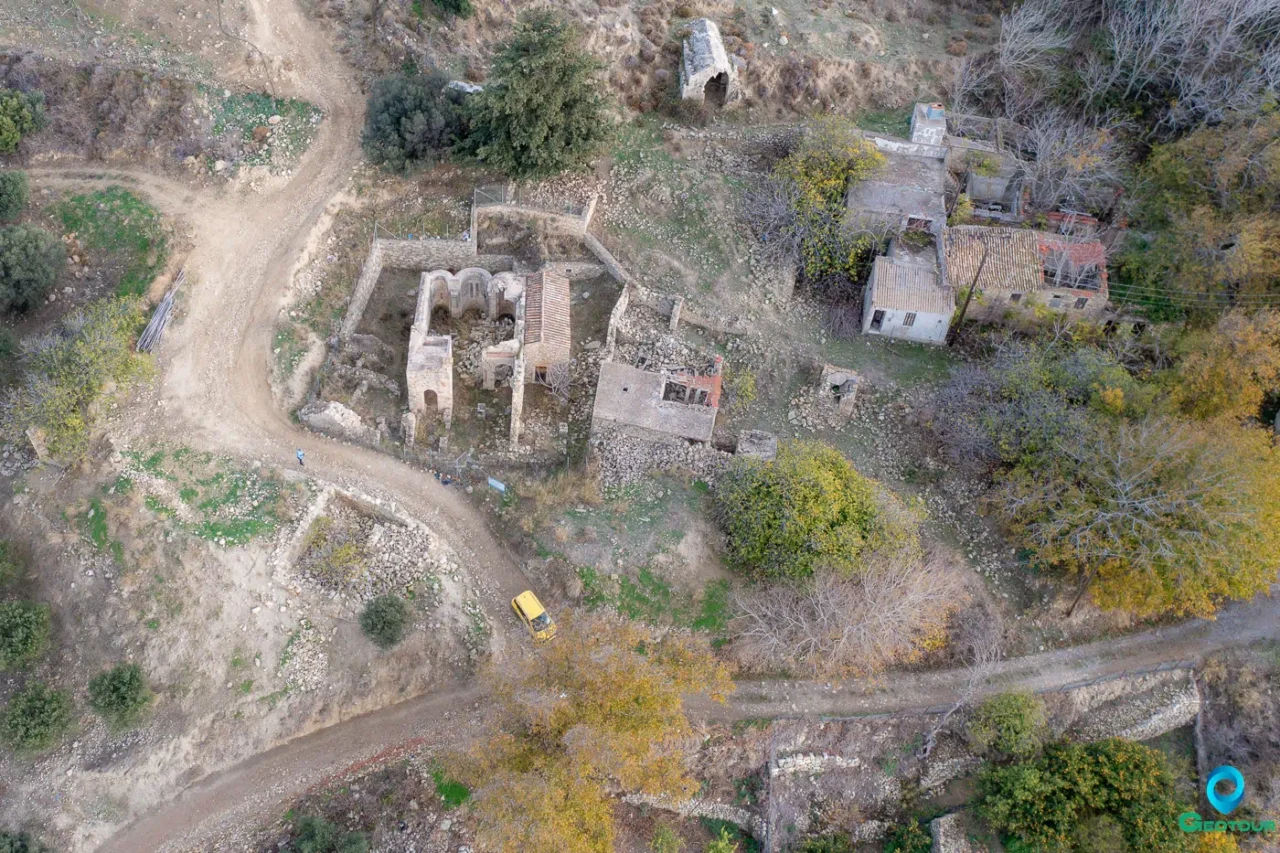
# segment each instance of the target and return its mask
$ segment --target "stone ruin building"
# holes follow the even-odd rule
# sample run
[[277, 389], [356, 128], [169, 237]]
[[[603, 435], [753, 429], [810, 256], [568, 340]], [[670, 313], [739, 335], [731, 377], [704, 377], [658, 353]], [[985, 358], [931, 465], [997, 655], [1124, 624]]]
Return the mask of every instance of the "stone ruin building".
[[709, 102], [715, 106], [726, 106], [740, 97], [737, 67], [727, 54], [717, 24], [706, 18], [700, 18], [690, 22], [688, 26], [689, 32], [683, 43], [682, 57], [679, 72], [681, 99], [696, 102]]
[[[556, 212], [510, 203], [506, 190], [494, 201], [473, 200], [470, 227], [458, 238], [374, 238], [313, 399], [298, 411], [299, 418], [311, 428], [345, 439], [374, 444], [392, 440], [395, 425], [407, 446], [415, 442], [420, 424], [436, 423], [446, 427], [439, 449], [447, 449], [448, 431], [455, 416], [455, 370], [489, 392], [510, 385], [509, 451], [520, 451], [526, 384], [547, 384], [555, 394], [558, 381], [568, 382], [572, 362], [570, 310], [571, 282], [617, 269], [616, 262], [586, 232], [594, 207], [594, 199], [577, 213]], [[539, 223], [548, 235], [581, 239], [586, 254], [603, 253], [599, 263], [543, 258], [537, 261], [479, 251], [480, 207], [486, 215], [513, 216]], [[398, 342], [402, 360], [397, 366], [397, 347], [358, 330], [384, 270], [410, 271], [418, 275], [418, 286], [407, 294], [415, 299], [407, 342]], [[471, 312], [483, 318], [465, 340], [454, 337], [455, 322]], [[402, 370], [405, 390], [392, 376]], [[491, 247], [504, 244], [490, 236]], [[376, 428], [365, 421], [376, 416]]]
[[624, 290], [611, 316], [604, 359], [601, 363], [593, 410], [593, 433], [606, 423], [643, 430], [654, 436], [708, 443], [712, 440], [721, 393], [723, 359], [719, 354], [701, 352], [675, 335], [683, 307], [683, 299], [662, 298], [631, 282]]
[[431, 333], [432, 315], [442, 308], [453, 318], [475, 309], [491, 320], [509, 319], [514, 327], [512, 337], [484, 349], [480, 356], [483, 388], [493, 391], [501, 381], [512, 383], [510, 439], [512, 450], [518, 446], [525, 384], [536, 382], [548, 385], [556, 371], [567, 369], [570, 359], [570, 278], [548, 268], [526, 276], [506, 271], [494, 274], [476, 266], [453, 273], [442, 269], [422, 273], [405, 370], [412, 430], [416, 430], [417, 418], [440, 419], [448, 427], [453, 417], [453, 335]]

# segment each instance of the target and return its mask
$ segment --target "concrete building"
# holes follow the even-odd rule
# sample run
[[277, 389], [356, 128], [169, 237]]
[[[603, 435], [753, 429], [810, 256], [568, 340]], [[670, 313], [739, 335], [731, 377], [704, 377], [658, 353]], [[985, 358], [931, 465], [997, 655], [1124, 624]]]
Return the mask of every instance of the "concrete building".
[[[939, 148], [936, 153], [927, 146], [908, 143], [892, 144], [888, 141], [876, 140], [877, 146], [885, 158], [885, 166], [872, 177], [852, 183], [846, 195], [846, 204], [850, 220], [865, 219], [880, 223], [891, 231], [918, 230], [940, 235], [946, 223], [946, 206], [945, 197], [946, 167]], [[926, 153], [903, 153], [912, 150]]]
[[712, 367], [705, 375], [687, 371], [651, 371], [618, 362], [601, 363], [593, 413], [593, 432], [603, 423], [608, 422], [644, 428], [653, 432], [701, 442], [710, 442], [714, 430], [721, 390], [722, 357], [716, 355]]
[[683, 39], [681, 63], [679, 73], [681, 99], [698, 102], [707, 102], [715, 106], [724, 106], [733, 102], [739, 97], [737, 68], [726, 52], [718, 26], [708, 18], [699, 18], [688, 23], [688, 35]]
[[880, 256], [875, 260], [864, 300], [862, 329], [864, 333], [934, 344], [944, 343], [956, 305], [952, 291], [939, 283], [937, 270], [921, 264], [896, 261], [891, 256]]
[[958, 226], [947, 230], [945, 240], [946, 277], [961, 300], [977, 278], [975, 300], [970, 304], [968, 316], [995, 321], [1011, 308], [1037, 301], [1051, 309], [1091, 317], [1100, 315], [1106, 310], [1108, 291], [1105, 248], [1096, 240], [1080, 240], [1069, 236], [1006, 227]]
[[914, 108], [910, 125], [910, 140], [914, 143], [920, 143], [935, 146], [943, 146], [946, 134], [946, 115], [944, 105], [940, 103], [917, 103]]

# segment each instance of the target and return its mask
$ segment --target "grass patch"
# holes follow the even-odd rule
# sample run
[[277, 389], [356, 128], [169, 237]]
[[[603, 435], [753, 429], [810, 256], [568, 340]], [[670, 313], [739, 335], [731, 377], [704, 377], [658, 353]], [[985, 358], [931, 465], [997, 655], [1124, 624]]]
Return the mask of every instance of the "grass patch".
[[296, 326], [291, 323], [276, 330], [273, 343], [273, 352], [278, 375], [284, 378], [291, 377], [306, 354], [307, 348], [305, 336], [300, 334]]
[[[290, 162], [296, 160], [310, 145], [322, 115], [319, 109], [306, 101], [289, 98], [275, 98], [261, 92], [233, 93], [205, 88], [203, 92], [209, 101], [213, 116], [213, 135], [218, 136], [228, 133], [240, 136], [246, 155], [238, 162], [247, 166], [270, 165], [278, 162], [277, 154]], [[281, 119], [274, 126], [269, 122], [274, 115]], [[270, 131], [264, 137], [261, 128], [266, 128]]]
[[443, 802], [446, 809], [454, 809], [464, 804], [469, 800], [471, 792], [469, 788], [462, 783], [448, 777], [442, 768], [436, 766], [431, 772], [436, 792]]
[[120, 269], [115, 289], [118, 296], [139, 296], [145, 293], [168, 259], [169, 248], [160, 213], [149, 204], [122, 187], [110, 187], [104, 190], [69, 197], [55, 205], [54, 213], [67, 231], [75, 233], [83, 246], [92, 253], [101, 253], [104, 257], [94, 259], [99, 265]]
[[629, 619], [655, 624], [668, 624], [710, 634], [719, 642], [727, 632], [729, 618], [729, 584], [727, 580], [718, 580], [706, 584], [700, 599], [672, 588], [667, 581], [647, 567], [641, 567], [635, 580], [621, 575], [616, 583], [591, 567], [582, 565], [577, 571], [583, 586], [583, 602], [588, 609], [611, 608]]
[[140, 471], [157, 479], [172, 483], [183, 508], [181, 512], [156, 493], [145, 494], [143, 501], [147, 509], [192, 535], [228, 546], [242, 545], [257, 537], [274, 531], [286, 518], [291, 490], [281, 479], [254, 470], [241, 468], [232, 460], [179, 448], [170, 454], [162, 450], [151, 452], [129, 451], [125, 455]]
[[95, 498], [90, 503], [89, 508], [82, 517], [82, 528], [90, 541], [98, 550], [105, 550], [108, 546], [110, 539], [105, 509], [101, 501]]
[[913, 106], [905, 108], [885, 110], [870, 110], [860, 113], [855, 119], [856, 126], [865, 130], [906, 139], [910, 137], [910, 125]]

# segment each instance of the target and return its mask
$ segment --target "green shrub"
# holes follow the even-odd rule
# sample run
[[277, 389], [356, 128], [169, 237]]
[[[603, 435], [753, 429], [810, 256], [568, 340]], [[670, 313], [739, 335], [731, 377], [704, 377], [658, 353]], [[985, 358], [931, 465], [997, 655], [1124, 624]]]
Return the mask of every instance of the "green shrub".
[[1082, 829], [1081, 824], [1104, 815], [1119, 823], [1128, 849], [1154, 853], [1180, 853], [1186, 840], [1175, 819], [1182, 809], [1174, 798], [1174, 782], [1161, 752], [1130, 741], [1111, 739], [1089, 744], [1057, 744], [1046, 747], [1041, 757], [1011, 765], [989, 766], [979, 777], [977, 811], [993, 828], [1009, 835], [1030, 850], [1070, 850], [1079, 833], [1087, 837], [1106, 837], [1112, 832], [1108, 822], [1098, 822]]
[[391, 648], [402, 639], [409, 620], [409, 610], [405, 600], [395, 595], [388, 594], [374, 598], [367, 603], [359, 619], [362, 630], [369, 639], [382, 649]]
[[932, 840], [930, 832], [917, 820], [912, 819], [905, 823], [897, 825], [891, 828], [886, 837], [884, 848], [884, 853], [929, 853], [932, 849]]
[[986, 699], [977, 708], [967, 726], [967, 733], [970, 744], [981, 754], [1021, 757], [1034, 753], [1042, 745], [1046, 728], [1046, 717], [1044, 703], [1039, 697], [1029, 693], [1003, 693]]
[[[6, 540], [0, 540], [0, 587], [3, 587], [15, 581], [21, 573], [21, 565], [18, 560], [12, 544]], [[6, 354], [0, 349], [0, 359]], [[0, 339], [0, 344], [4, 343]]]
[[293, 840], [287, 849], [296, 853], [367, 853], [369, 844], [365, 834], [357, 832], [340, 834], [336, 826], [321, 817], [308, 815], [301, 818], [295, 823]]
[[717, 837], [706, 846], [705, 853], [736, 853], [739, 849], [739, 844], [735, 842], [727, 829], [721, 828]]
[[116, 728], [125, 728], [137, 722], [153, 698], [141, 668], [135, 664], [121, 664], [101, 673], [89, 682], [89, 706]]
[[65, 317], [58, 331], [38, 341], [25, 361], [21, 384], [11, 392], [4, 415], [6, 431], [17, 441], [28, 428], [41, 433], [51, 456], [64, 459], [75, 459], [86, 449], [91, 421], [90, 409], [111, 383], [118, 392], [149, 371], [152, 362], [134, 351], [135, 335], [143, 320], [138, 303], [131, 299], [102, 300]]
[[51, 630], [51, 611], [47, 605], [24, 601], [7, 601], [0, 604], [0, 670], [23, 666], [38, 657], [46, 648]]
[[0, 221], [7, 221], [15, 219], [26, 206], [29, 195], [29, 188], [26, 172], [18, 170], [0, 171]]
[[58, 277], [66, 258], [65, 248], [59, 239], [42, 228], [30, 225], [14, 225], [0, 228], [0, 310], [23, 312], [39, 304]]
[[462, 127], [460, 110], [444, 89], [449, 79], [436, 72], [421, 75], [396, 74], [378, 79], [369, 95], [366, 122], [362, 137], [363, 147], [372, 161], [394, 171], [402, 171], [413, 166], [430, 165], [442, 157], [458, 140]]
[[434, 4], [443, 11], [462, 17], [469, 17], [475, 12], [470, 0], [433, 0]]
[[484, 91], [467, 99], [466, 111], [470, 124], [463, 148], [486, 164], [518, 178], [543, 177], [586, 166], [613, 134], [605, 86], [598, 76], [603, 65], [586, 51], [576, 31], [556, 13], [543, 10], [523, 13], [517, 22], [512, 37], [497, 50]]
[[42, 92], [23, 93], [12, 89], [0, 89], [0, 154], [13, 153], [23, 137], [44, 127], [47, 122], [44, 112], [44, 96]]
[[728, 562], [736, 568], [758, 576], [774, 578], [809, 578], [817, 568], [828, 567], [848, 573], [857, 568], [859, 556], [864, 550], [916, 538], [914, 533], [895, 524], [894, 514], [881, 511], [892, 499], [876, 482], [859, 474], [848, 460], [835, 449], [814, 441], [783, 444], [774, 462], [746, 459], [732, 466], [718, 482], [715, 495], [718, 520], [728, 535]]
[[683, 853], [686, 846], [684, 841], [680, 836], [670, 825], [663, 823], [656, 827], [652, 836], [649, 847], [651, 853]]
[[797, 849], [797, 853], [853, 853], [854, 849], [851, 836], [844, 834], [828, 834], [826, 835], [810, 837], [803, 840]]
[[26, 832], [16, 832], [5, 830], [0, 830], [0, 853], [52, 853], [52, 850], [34, 839]]
[[67, 693], [50, 688], [38, 681], [32, 681], [21, 691], [13, 695], [0, 718], [0, 737], [13, 748], [22, 751], [38, 751], [54, 746], [72, 726], [73, 718], [71, 699]]

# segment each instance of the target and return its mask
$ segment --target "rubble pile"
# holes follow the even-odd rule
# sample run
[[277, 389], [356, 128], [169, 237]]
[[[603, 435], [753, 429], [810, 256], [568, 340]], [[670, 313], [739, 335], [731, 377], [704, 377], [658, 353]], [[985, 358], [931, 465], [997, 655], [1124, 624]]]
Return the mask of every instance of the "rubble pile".
[[668, 441], [640, 436], [620, 428], [600, 429], [593, 439], [599, 461], [601, 487], [608, 488], [623, 486], [642, 480], [651, 472], [676, 469], [688, 471], [711, 485], [733, 458], [732, 454], [717, 450], [709, 446], [672, 439]]
[[303, 585], [362, 601], [387, 593], [400, 593], [414, 585], [425, 585], [434, 593], [439, 593], [440, 583], [436, 575], [450, 571], [448, 561], [441, 558], [439, 545], [428, 531], [365, 513], [347, 501], [338, 500], [329, 502], [324, 515], [315, 518], [303, 540], [303, 550], [295, 564], [295, 571]]

